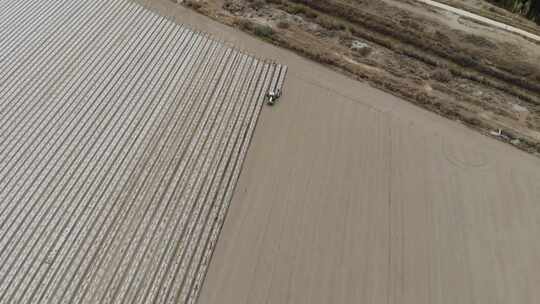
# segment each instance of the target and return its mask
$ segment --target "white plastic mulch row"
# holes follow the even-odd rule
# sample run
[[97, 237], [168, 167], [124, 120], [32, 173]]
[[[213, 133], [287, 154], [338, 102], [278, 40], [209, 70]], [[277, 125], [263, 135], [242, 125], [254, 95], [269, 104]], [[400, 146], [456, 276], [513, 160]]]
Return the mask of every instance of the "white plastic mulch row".
[[215, 245], [267, 92], [283, 86], [286, 67], [249, 56], [206, 35], [175, 23], [126, 0], [62, 1], [28, 1], [0, 0], [0, 303], [189, 303], [195, 301]]

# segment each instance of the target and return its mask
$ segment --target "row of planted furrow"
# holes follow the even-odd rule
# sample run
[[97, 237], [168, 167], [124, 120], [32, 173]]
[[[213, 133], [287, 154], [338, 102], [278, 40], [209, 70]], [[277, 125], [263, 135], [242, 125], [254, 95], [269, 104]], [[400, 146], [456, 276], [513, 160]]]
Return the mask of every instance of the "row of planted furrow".
[[286, 67], [258, 59], [231, 48], [207, 35], [177, 24], [126, 0], [71, 1], [67, 2], [43, 1], [35, 3], [4, 0], [0, 2], [0, 98], [0, 273], [0, 303], [137, 303], [172, 302], [185, 303], [195, 301], [207, 268], [267, 92], [282, 87], [287, 71]]

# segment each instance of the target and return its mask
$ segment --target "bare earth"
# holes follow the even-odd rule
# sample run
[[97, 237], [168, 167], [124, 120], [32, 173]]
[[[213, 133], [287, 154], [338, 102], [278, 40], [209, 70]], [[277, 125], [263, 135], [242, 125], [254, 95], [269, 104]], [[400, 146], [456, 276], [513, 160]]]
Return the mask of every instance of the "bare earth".
[[264, 108], [260, 119], [198, 302], [206, 304], [281, 303], [402, 303], [420, 304], [459, 303], [538, 303], [540, 299], [540, 243], [536, 241], [540, 231], [540, 160], [534, 157], [404, 101], [297, 56], [290, 52], [277, 48], [164, 0], [143, 1], [164, 14], [214, 35], [259, 56], [273, 58], [290, 67], [283, 98], [277, 106]]

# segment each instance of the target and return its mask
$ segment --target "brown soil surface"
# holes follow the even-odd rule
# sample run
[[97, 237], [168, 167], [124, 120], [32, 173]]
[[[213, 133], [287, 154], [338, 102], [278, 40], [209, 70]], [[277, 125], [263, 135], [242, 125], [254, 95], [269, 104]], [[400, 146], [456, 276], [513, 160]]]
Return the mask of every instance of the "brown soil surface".
[[493, 135], [500, 129], [502, 135], [496, 137], [529, 152], [540, 153], [540, 45], [515, 34], [448, 13], [411, 0], [402, 1], [392, 0], [329, 0], [207, 0], [201, 1], [187, 0], [183, 4], [222, 22], [252, 33], [267, 41], [292, 50], [310, 58], [339, 70], [354, 78], [366, 81], [375, 87], [385, 90], [453, 120], [458, 120], [486, 134]]

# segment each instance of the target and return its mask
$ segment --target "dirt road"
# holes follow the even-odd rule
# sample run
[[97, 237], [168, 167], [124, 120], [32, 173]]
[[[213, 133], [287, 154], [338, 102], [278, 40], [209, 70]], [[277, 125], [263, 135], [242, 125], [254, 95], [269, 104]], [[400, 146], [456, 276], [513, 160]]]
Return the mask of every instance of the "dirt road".
[[460, 16], [467, 17], [478, 21], [484, 23], [503, 29], [507, 31], [515, 33], [540, 42], [540, 36], [534, 34], [512, 26], [472, 13], [467, 11], [444, 4], [436, 1], [428, 0], [415, 0], [420, 2], [454, 13]]
[[540, 160], [472, 131], [465, 127], [413, 106], [404, 101], [343, 76], [281, 49], [276, 48], [162, 0], [153, 0], [153, 7], [179, 21], [191, 24], [261, 56], [270, 56], [290, 66], [284, 98], [275, 108], [264, 108], [198, 303], [421, 303], [536, 303], [540, 298], [537, 283], [540, 279], [540, 244], [535, 240], [539, 232]]

